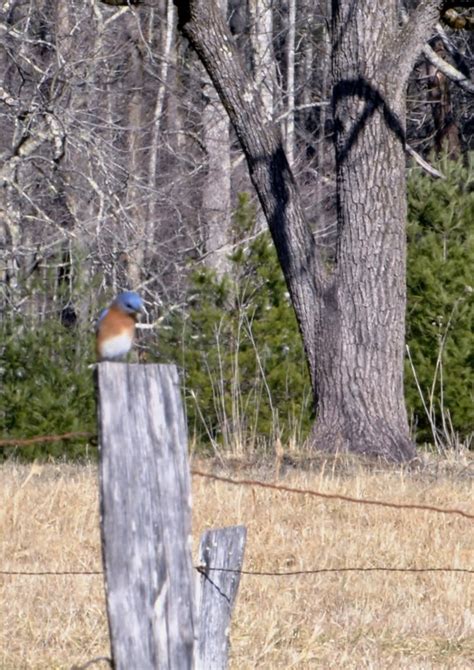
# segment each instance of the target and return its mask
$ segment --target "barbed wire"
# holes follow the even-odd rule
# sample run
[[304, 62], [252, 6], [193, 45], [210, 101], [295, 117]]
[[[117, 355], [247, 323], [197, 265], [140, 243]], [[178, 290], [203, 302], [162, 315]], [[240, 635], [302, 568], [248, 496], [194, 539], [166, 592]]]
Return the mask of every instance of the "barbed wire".
[[55, 571], [51, 570], [37, 571], [25, 571], [15, 570], [11, 571], [5, 570], [0, 571], [0, 576], [96, 576], [104, 574], [103, 570], [97, 570], [85, 571], [73, 570]]
[[[198, 572], [205, 575], [209, 572], [219, 572], [261, 577], [267, 576], [272, 577], [283, 577], [312, 575], [336, 573], [361, 572], [422, 573], [455, 573], [474, 574], [474, 569], [454, 567], [411, 567], [389, 566], [362, 566], [332, 567], [292, 570], [256, 570], [196, 565], [192, 567]], [[78, 571], [80, 570], [60, 571], [47, 570], [41, 571], [22, 571], [18, 570], [8, 571], [1, 570], [0, 576], [47, 576], [104, 576], [104, 570]]]
[[[474, 520], [474, 514], [455, 508], [446, 508], [429, 504], [413, 503], [401, 503], [356, 497], [337, 493], [327, 493], [311, 489], [304, 489], [252, 479], [236, 479], [198, 470], [194, 468], [190, 470], [192, 475], [234, 485], [265, 488], [295, 494], [317, 497], [322, 499], [335, 500], [355, 504], [378, 506], [397, 509], [406, 509], [426, 511], [437, 513], [459, 515], [470, 520]], [[23, 439], [11, 438], [0, 440], [0, 447], [9, 446], [25, 446], [56, 441], [74, 439], [97, 439], [97, 435], [91, 432], [79, 431], [53, 435], [46, 435]]]
[[333, 567], [309, 569], [282, 571], [278, 570], [274, 571], [236, 569], [228, 568], [195, 566], [195, 569], [202, 574], [212, 571], [226, 572], [231, 573], [250, 576], [260, 576], [281, 577], [313, 575], [332, 573], [363, 572], [382, 572], [405, 573], [459, 573], [474, 574], [474, 569], [445, 567], [437, 567], [415, 568], [384, 566], [354, 566], [338, 568]]
[[91, 432], [78, 431], [72, 432], [54, 435], [45, 435], [22, 439], [16, 438], [0, 439], [0, 447], [11, 446], [27, 446], [37, 444], [74, 439], [88, 439], [97, 438], [96, 434]]
[[445, 514], [459, 515], [474, 521], [474, 514], [469, 513], [457, 508], [446, 508], [427, 504], [415, 503], [401, 503], [372, 499], [362, 498], [336, 493], [327, 493], [311, 489], [306, 489], [293, 487], [282, 484], [275, 484], [259, 480], [249, 479], [236, 479], [198, 470], [194, 468], [190, 470], [192, 475], [233, 485], [265, 488], [282, 492], [316, 497], [331, 500], [338, 500], [350, 503], [377, 506], [399, 509], [419, 510]]

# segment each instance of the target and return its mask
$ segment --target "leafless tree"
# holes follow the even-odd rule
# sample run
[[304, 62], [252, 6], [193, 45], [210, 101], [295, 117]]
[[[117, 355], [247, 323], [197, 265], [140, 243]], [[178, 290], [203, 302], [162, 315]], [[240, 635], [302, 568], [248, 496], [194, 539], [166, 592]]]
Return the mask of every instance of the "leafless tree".
[[184, 279], [183, 258], [199, 248], [199, 224], [195, 216], [200, 184], [195, 179], [206, 167], [201, 118], [202, 102], [191, 95], [182, 96], [184, 78], [193, 90], [201, 88], [202, 70], [197, 74], [191, 53], [179, 64], [174, 4], [163, 0], [144, 13], [118, 3], [84, 2], [57, 3], [50, 0], [13, 1], [2, 3], [0, 56], [3, 74], [0, 91], [1, 128], [0, 135], [1, 162], [2, 313], [29, 312], [36, 318], [58, 310], [69, 323], [97, 310], [97, 303], [108, 299], [102, 294], [130, 286], [143, 291], [150, 306], [175, 300]]

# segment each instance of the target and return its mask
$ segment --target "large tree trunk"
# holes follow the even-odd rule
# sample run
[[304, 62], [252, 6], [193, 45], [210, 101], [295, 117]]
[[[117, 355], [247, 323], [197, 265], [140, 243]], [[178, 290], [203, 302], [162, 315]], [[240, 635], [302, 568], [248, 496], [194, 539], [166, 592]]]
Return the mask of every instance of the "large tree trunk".
[[180, 28], [192, 44], [209, 73], [234, 126], [248, 162], [250, 175], [266, 215], [290, 293], [304, 342], [318, 410], [316, 424], [310, 440], [315, 448], [334, 451], [349, 451], [380, 456], [390, 460], [401, 461], [413, 458], [416, 450], [410, 439], [403, 395], [404, 320], [405, 305], [405, 224], [406, 212], [404, 142], [404, 98], [406, 81], [415, 57], [436, 18], [436, 2], [423, 0], [405, 27], [401, 29], [397, 1], [333, 0], [332, 42], [334, 86], [333, 95], [336, 147], [338, 206], [338, 237], [336, 265], [327, 273], [302, 212], [298, 193], [282, 147], [280, 133], [265, 120], [258, 94], [244, 73], [222, 18], [211, 1], [177, 1]]
[[393, 74], [386, 71], [385, 48], [396, 21], [394, 3], [387, 3], [384, 12], [375, 12], [369, 17], [368, 11], [354, 12], [350, 3], [334, 2], [333, 7], [333, 105], [336, 151], [338, 232], [333, 304], [326, 306], [331, 315], [321, 326], [316, 357], [316, 388], [319, 401], [319, 413], [312, 439], [317, 447], [373, 453], [400, 460], [414, 456], [414, 450], [410, 439], [403, 392], [404, 324], [405, 312], [405, 246], [406, 196], [404, 143], [405, 123], [404, 96], [394, 91]]

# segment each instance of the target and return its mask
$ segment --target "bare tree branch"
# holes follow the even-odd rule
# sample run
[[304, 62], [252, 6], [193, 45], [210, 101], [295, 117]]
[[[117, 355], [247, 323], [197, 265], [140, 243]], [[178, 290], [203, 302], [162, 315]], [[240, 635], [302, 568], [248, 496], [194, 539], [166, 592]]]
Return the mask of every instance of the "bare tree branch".
[[406, 151], [409, 155], [413, 157], [416, 162], [429, 174], [434, 177], [437, 178], [445, 179], [445, 175], [437, 170], [421, 157], [411, 146], [407, 144], [406, 147]]
[[443, 43], [445, 49], [449, 54], [453, 60], [458, 70], [468, 78], [470, 78], [470, 69], [465, 57], [455, 45], [452, 39], [447, 34], [440, 22], [436, 26], [436, 30]]
[[448, 78], [459, 86], [464, 90], [474, 95], [474, 83], [461, 72], [453, 66], [437, 55], [435, 51], [427, 44], [425, 44], [422, 51], [426, 58]]

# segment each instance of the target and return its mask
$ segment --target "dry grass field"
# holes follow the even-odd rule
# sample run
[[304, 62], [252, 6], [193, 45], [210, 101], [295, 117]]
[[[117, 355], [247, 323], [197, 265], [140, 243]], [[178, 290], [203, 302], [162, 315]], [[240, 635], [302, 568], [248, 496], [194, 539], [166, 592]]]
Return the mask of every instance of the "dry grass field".
[[[232, 669], [332, 669], [474, 669], [474, 575], [457, 573], [435, 574], [355, 572], [285, 577], [243, 576], [232, 622]], [[193, 483], [194, 535], [196, 539], [205, 528], [244, 523], [248, 528], [245, 570], [291, 570], [350, 566], [452, 567], [474, 568], [474, 521], [459, 516], [355, 505], [263, 489], [238, 487], [194, 477]], [[97, 570], [100, 564], [96, 470], [94, 466], [40, 465], [27, 466], [10, 463], [0, 467], [0, 570]], [[0, 666], [3, 670], [42, 669], [67, 669], [109, 652], [102, 580], [100, 576], [0, 576]], [[249, 469], [235, 464], [219, 471], [228, 475], [261, 477], [293, 486], [401, 502], [425, 503], [473, 511], [473, 462], [451, 467], [427, 467], [415, 473], [386, 469], [379, 470], [322, 462], [312, 469], [293, 468], [276, 476], [270, 467]], [[200, 462], [200, 469], [213, 467], [211, 463]], [[101, 661], [94, 668], [109, 667]]]

